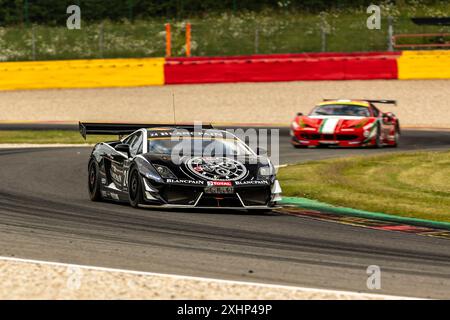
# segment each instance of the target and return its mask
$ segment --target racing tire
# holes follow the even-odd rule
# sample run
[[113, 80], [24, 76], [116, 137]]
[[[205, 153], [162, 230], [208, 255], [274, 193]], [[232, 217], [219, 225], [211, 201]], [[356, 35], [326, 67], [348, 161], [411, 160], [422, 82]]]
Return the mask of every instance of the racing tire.
[[101, 201], [102, 199], [101, 193], [100, 188], [101, 190], [99, 175], [100, 177], [99, 166], [95, 159], [91, 159], [88, 166], [88, 187], [90, 199], [93, 201]]
[[399, 146], [400, 140], [400, 133], [398, 129], [399, 128], [396, 128], [395, 133], [394, 144], [391, 146], [395, 148]]
[[373, 147], [377, 148], [381, 148], [383, 147], [383, 143], [381, 137], [381, 129], [379, 125], [377, 127], [376, 137], [375, 146]]
[[132, 207], [136, 208], [140, 205], [139, 204], [143, 203], [143, 189], [142, 187], [143, 183], [140, 174], [136, 168], [132, 168], [130, 172], [129, 179], [128, 188], [129, 202]]

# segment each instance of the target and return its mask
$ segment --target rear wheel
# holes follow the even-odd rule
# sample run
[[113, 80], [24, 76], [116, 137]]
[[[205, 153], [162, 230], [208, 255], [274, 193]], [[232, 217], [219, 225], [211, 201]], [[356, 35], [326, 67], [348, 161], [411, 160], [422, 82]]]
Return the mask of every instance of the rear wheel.
[[100, 201], [102, 200], [100, 188], [99, 169], [98, 163], [94, 160], [96, 159], [91, 159], [89, 163], [88, 170], [88, 187], [90, 199], [93, 201]]
[[400, 133], [398, 128], [395, 129], [394, 138], [394, 145], [393, 143], [392, 147], [398, 147], [400, 142]]
[[133, 207], [138, 207], [143, 201], [143, 196], [142, 179], [137, 169], [133, 168], [129, 176], [129, 182], [128, 186], [129, 198], [130, 205]]

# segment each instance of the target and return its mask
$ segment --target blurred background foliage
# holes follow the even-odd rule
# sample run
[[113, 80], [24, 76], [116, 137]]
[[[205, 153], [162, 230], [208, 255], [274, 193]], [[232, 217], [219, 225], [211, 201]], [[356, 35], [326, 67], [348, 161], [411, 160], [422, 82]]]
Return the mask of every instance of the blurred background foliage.
[[[337, 1], [323, 0], [193, 0], [0, 0], [0, 25], [6, 25], [28, 23], [55, 25], [64, 23], [66, 18], [65, 11], [68, 6], [74, 4], [79, 5], [82, 9], [82, 16], [85, 21], [98, 21], [106, 19], [113, 21], [140, 19], [159, 17], [183, 19], [198, 16], [228, 12], [232, 13], [247, 12], [260, 12], [266, 10], [274, 10], [279, 12], [296, 11], [315, 13], [323, 11], [363, 9], [374, 2], [370, 0], [341, 0]], [[403, 14], [413, 13], [417, 10], [425, 9], [429, 6], [435, 7], [444, 6], [449, 1], [435, 0], [396, 0], [388, 1], [384, 0], [376, 3], [381, 3], [386, 6], [396, 6]]]
[[[414, 0], [380, 1], [382, 22], [380, 30], [369, 30], [365, 24], [369, 14], [365, 11], [372, 0], [342, 0], [338, 1], [318, 0], [280, 0], [276, 1], [266, 0], [163, 0], [0, 0], [0, 61], [144, 57], [160, 57], [165, 55], [165, 22], [172, 25], [172, 56], [185, 56], [185, 31], [186, 21], [192, 24], [192, 55], [197, 56], [284, 53], [319, 52], [385, 51], [388, 47], [388, 17], [392, 17], [392, 23], [395, 33], [450, 32], [450, 26], [419, 26], [412, 23], [410, 17], [445, 17], [450, 15], [450, 1], [430, 0], [422, 1]], [[73, 4], [81, 6], [81, 30], [70, 30], [66, 29], [67, 7]]]

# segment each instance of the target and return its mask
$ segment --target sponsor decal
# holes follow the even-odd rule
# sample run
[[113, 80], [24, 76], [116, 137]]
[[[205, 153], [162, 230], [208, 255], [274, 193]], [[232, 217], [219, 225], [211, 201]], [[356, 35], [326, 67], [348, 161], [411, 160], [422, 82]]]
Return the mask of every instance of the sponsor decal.
[[248, 181], [237, 181], [236, 180], [235, 185], [269, 185], [269, 181], [265, 180], [250, 180]]
[[208, 181], [207, 184], [209, 186], [232, 186], [232, 182], [230, 181]]
[[161, 137], [225, 137], [225, 134], [223, 132], [211, 130], [199, 131], [176, 130], [175, 130], [171, 130], [173, 131], [149, 131], [148, 134], [149, 139], [150, 138]]
[[120, 184], [122, 183], [122, 179], [123, 171], [117, 168], [115, 164], [112, 164], [111, 167], [110, 172], [112, 179], [116, 181]]
[[160, 131], [162, 132], [154, 131], [148, 131], [148, 137], [170, 137], [172, 136], [172, 132], [168, 131]]
[[202, 178], [207, 180], [218, 181], [235, 181], [244, 178], [248, 172], [245, 166], [240, 162], [236, 160], [230, 158], [222, 157], [194, 157], [186, 161], [186, 167], [195, 175]]
[[175, 184], [186, 184], [199, 185], [203, 185], [206, 183], [203, 181], [198, 180], [180, 179], [166, 179], [166, 183]]
[[122, 183], [122, 177], [114, 172], [111, 172], [111, 175], [112, 179], [116, 181], [120, 184]]

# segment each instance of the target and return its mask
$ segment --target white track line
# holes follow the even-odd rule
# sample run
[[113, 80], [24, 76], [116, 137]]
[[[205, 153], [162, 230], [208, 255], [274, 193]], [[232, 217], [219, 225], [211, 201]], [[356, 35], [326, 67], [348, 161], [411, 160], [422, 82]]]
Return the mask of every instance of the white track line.
[[65, 147], [63, 148], [72, 147], [92, 147], [95, 145], [93, 144], [0, 144], [0, 149], [5, 149], [30, 148], [58, 148]]
[[154, 276], [170, 278], [182, 280], [188, 280], [220, 283], [232, 285], [244, 285], [268, 288], [294, 290], [298, 290], [304, 292], [330, 294], [347, 296], [357, 299], [364, 298], [385, 299], [389, 300], [406, 299], [419, 299], [412, 297], [398, 296], [378, 294], [373, 294], [361, 292], [356, 292], [325, 289], [320, 289], [301, 287], [252, 282], [231, 280], [216, 279], [212, 278], [189, 276], [159, 273], [138, 271], [124, 269], [120, 269], [83, 265], [46, 261], [9, 257], [0, 256], [0, 260], [15, 262], [39, 264], [58, 267], [75, 268], [97, 271], [119, 273], [124, 273], [132, 275], [149, 276]]

